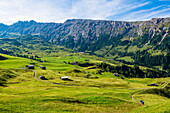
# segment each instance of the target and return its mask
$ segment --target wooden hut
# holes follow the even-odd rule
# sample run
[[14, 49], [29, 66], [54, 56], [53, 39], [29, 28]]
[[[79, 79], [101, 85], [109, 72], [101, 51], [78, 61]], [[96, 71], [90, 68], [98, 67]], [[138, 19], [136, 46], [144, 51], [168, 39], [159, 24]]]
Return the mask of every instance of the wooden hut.
[[77, 65], [79, 63], [76, 61], [74, 61], [74, 65]]
[[114, 73], [115, 76], [119, 77], [119, 74], [118, 73]]
[[68, 80], [69, 77], [67, 76], [63, 76], [65, 77], [60, 77], [61, 80]]
[[43, 76], [39, 76], [40, 79], [42, 80], [46, 80], [48, 79]]
[[159, 86], [155, 83], [152, 83], [147, 86]]
[[40, 66], [41, 69], [46, 70], [46, 67], [44, 66]]
[[25, 66], [29, 69], [34, 69], [34, 65], [27, 65]]

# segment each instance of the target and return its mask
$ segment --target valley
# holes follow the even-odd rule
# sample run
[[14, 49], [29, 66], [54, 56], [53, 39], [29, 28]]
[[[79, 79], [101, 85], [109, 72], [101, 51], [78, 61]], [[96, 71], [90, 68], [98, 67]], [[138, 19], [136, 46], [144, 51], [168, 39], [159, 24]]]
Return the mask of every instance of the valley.
[[[72, 62], [76, 61], [84, 63], [86, 62], [97, 63], [103, 63], [102, 59], [78, 53], [79, 54], [70, 55], [64, 54], [58, 57], [42, 57], [41, 59], [47, 62], [39, 62], [39, 61], [26, 58], [16, 57], [0, 54], [0, 55], [8, 59], [0, 61], [0, 79], [4, 78], [5, 79], [4, 83], [0, 87], [0, 109], [2, 113], [11, 112], [9, 111], [18, 112], [56, 112], [110, 112], [133, 112], [135, 113], [143, 111], [150, 112], [151, 108], [153, 113], [158, 111], [161, 112], [168, 112], [170, 103], [169, 98], [162, 95], [151, 93], [147, 93], [142, 94], [143, 91], [151, 88], [155, 89], [159, 89], [165, 85], [164, 82], [168, 83], [170, 78], [124, 78], [123, 74], [118, 77], [112, 73], [103, 71], [95, 65], [91, 66], [82, 67], [78, 65], [66, 64], [62, 61], [68, 62]], [[32, 70], [25, 67], [30, 64], [35, 64], [35, 69]], [[68, 76], [70, 80], [62, 80], [59, 78], [63, 76]], [[43, 80], [39, 79], [39, 76], [45, 76], [48, 80]], [[140, 100], [144, 100], [145, 104], [144, 106], [140, 106]], [[155, 83], [159, 86], [146, 86], [151, 83]], [[44, 70], [40, 69], [40, 66], [44, 66], [48, 69]], [[111, 65], [123, 65], [120, 63], [116, 62]], [[134, 95], [133, 97], [136, 101], [132, 101], [132, 95]], [[34, 78], [35, 70], [37, 79]], [[112, 64], [106, 61], [105, 63]], [[139, 91], [142, 91], [142, 92], [138, 94]], [[145, 67], [139, 67], [143, 69]], [[165, 93], [169, 94], [168, 92]]]
[[[5, 113], [11, 112], [16, 113], [23, 113], [28, 112], [39, 113], [43, 112], [48, 113], [62, 112], [85, 113], [139, 113], [143, 112], [150, 113], [170, 113], [170, 100], [169, 98], [170, 78], [169, 43], [169, 23], [170, 17], [166, 18], [154, 18], [148, 21], [127, 22], [98, 20], [75, 19], [69, 20], [63, 23], [40, 23], [33, 21], [20, 21], [11, 25], [0, 24], [0, 108], [0, 112]], [[144, 101], [144, 105], [140, 104], [140, 100]], [[63, 81], [61, 77], [67, 78]], [[29, 66], [34, 67], [29, 69]]]
[[[30, 49], [31, 53], [37, 51], [31, 51], [34, 49], [39, 49], [36, 47], [41, 47], [40, 51], [44, 51], [50, 53], [58, 52], [60, 50], [56, 48], [65, 47], [60, 49], [69, 50], [69, 49], [73, 52], [83, 52], [100, 57], [103, 57], [107, 59], [111, 59], [118, 60], [124, 63], [129, 64], [135, 64], [168, 71], [169, 69], [169, 54], [170, 45], [169, 38], [169, 25], [170, 17], [165, 18], [154, 18], [150, 20], [146, 21], [127, 22], [119, 21], [94, 20], [82, 19], [72, 19], [68, 20], [63, 23], [38, 23], [33, 20], [29, 21], [20, 21], [9, 26], [0, 23], [0, 37], [2, 41], [1, 48], [8, 49], [12, 51], [17, 51], [21, 54], [26, 54], [22, 52]], [[21, 48], [28, 48], [25, 50]], [[50, 49], [49, 46], [53, 46]], [[8, 43], [3, 43], [6, 41]], [[34, 46], [30, 45], [34, 44]]]

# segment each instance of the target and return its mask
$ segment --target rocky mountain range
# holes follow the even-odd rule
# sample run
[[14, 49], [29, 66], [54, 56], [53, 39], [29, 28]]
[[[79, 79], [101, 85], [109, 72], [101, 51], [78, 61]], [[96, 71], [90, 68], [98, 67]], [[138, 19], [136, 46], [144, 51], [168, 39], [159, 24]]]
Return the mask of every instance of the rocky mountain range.
[[[126, 36], [130, 39], [128, 40], [133, 40], [134, 37], [140, 37], [144, 35], [144, 34], [148, 34], [152, 39], [154, 37], [155, 33], [159, 32], [163, 32], [164, 33], [160, 35], [164, 35], [169, 29], [169, 25], [170, 20], [169, 16], [168, 18], [154, 18], [148, 21], [130, 22], [115, 21], [95, 20], [89, 20], [77, 19], [67, 20], [66, 22], [62, 23], [38, 23], [32, 20], [28, 22], [29, 21], [20, 21], [9, 26], [2, 24], [0, 24], [0, 37], [4, 38], [5, 37], [9, 37], [13, 36], [30, 34], [35, 35], [39, 35], [43, 36], [50, 41], [59, 45], [64, 45], [64, 43], [68, 40], [72, 40], [74, 44], [72, 45], [76, 45], [77, 41], [81, 40], [82, 41], [80, 42], [85, 41], [85, 43], [94, 43], [100, 38], [102, 38], [106, 36], [106, 35], [109, 36], [109, 39], [119, 36], [122, 38]], [[75, 46], [71, 47], [71, 45], [67, 47], [75, 48]]]
[[[165, 18], [154, 18], [150, 20], [146, 21], [127, 22], [123, 21], [115, 21], [99, 20], [77, 19], [70, 19], [63, 23], [39, 23], [32, 20], [30, 21], [20, 21], [11, 25], [0, 24], [0, 38], [7, 38], [24, 36], [28, 35], [37, 36], [43, 37], [44, 40], [53, 44], [60, 46], [64, 46], [73, 50], [81, 52], [88, 52], [99, 56], [117, 59], [122, 60], [119, 58], [126, 57], [130, 57], [132, 61], [140, 63], [138, 64], [148, 65], [147, 62], [150, 62], [146, 59], [151, 59], [151, 58], [160, 61], [159, 63], [149, 63], [149, 65], [158, 65], [159, 66], [165, 61], [169, 58], [170, 40], [169, 41], [170, 33], [170, 17]], [[169, 63], [165, 63], [166, 67], [168, 67]], [[149, 55], [149, 58], [145, 57]]]

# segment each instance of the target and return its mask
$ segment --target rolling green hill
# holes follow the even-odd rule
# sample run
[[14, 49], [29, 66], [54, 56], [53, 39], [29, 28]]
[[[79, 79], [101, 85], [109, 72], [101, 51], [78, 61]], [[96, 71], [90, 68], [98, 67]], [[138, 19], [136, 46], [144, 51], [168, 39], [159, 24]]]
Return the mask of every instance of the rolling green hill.
[[[148, 89], [154, 88], [158, 90], [165, 86], [164, 82], [168, 82], [170, 78], [154, 78], [156, 79], [148, 78], [122, 78], [123, 74], [117, 77], [111, 72], [107, 72], [96, 66], [83, 66], [68, 64], [63, 63], [63, 61], [68, 62], [74, 62], [74, 60], [84, 63], [86, 62], [97, 63], [102, 62], [102, 61], [93, 57], [81, 54], [72, 56], [64, 55], [60, 57], [43, 57], [42, 59], [48, 62], [39, 62], [35, 60], [31, 60], [26, 58], [15, 57], [2, 54], [0, 55], [9, 59], [0, 61], [0, 78], [1, 82], [0, 89], [0, 109], [2, 113], [11, 112], [43, 112], [84, 112], [105, 112], [109, 113], [116, 112], [121, 112], [125, 113], [130, 112], [134, 113], [143, 111], [150, 112], [168, 112], [170, 103], [168, 98], [163, 95], [151, 94], [145, 93], [145, 92], [138, 94], [138, 92]], [[32, 70], [21, 68], [29, 64], [34, 64], [36, 69]], [[63, 76], [69, 76], [69, 80], [62, 80], [59, 78]], [[146, 86], [151, 83], [155, 83], [158, 84], [158, 87], [154, 86]], [[139, 100], [141, 99], [145, 102], [145, 106], [141, 106]], [[39, 76], [45, 76], [48, 80], [43, 80], [39, 79]], [[46, 66], [48, 70], [43, 70], [39, 68], [41, 66]], [[109, 63], [112, 65], [121, 65], [116, 62], [114, 63]], [[133, 94], [136, 101], [132, 100], [132, 96]], [[166, 92], [167, 87], [166, 86], [163, 90]], [[99, 69], [101, 71], [99, 74]]]
[[0, 55], [0, 60], [6, 60], [8, 58], [1, 56]]

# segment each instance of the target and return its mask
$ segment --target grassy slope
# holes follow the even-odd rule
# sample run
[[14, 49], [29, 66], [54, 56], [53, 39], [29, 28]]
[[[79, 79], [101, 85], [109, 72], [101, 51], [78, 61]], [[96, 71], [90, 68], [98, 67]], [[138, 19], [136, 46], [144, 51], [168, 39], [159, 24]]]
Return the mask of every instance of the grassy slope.
[[22, 68], [31, 63], [31, 60], [29, 59], [17, 57], [10, 56], [8, 55], [0, 54], [0, 55], [5, 57], [9, 59], [5, 60], [0, 60], [0, 67], [3, 68], [16, 68], [14, 69], [18, 68]]
[[[113, 74], [106, 72], [101, 75], [95, 73], [97, 69], [90, 69], [86, 67], [81, 67], [74, 65], [63, 64], [62, 61], [69, 61], [71, 62], [75, 60], [84, 62], [85, 59], [88, 59], [93, 62], [99, 62], [92, 57], [85, 57], [82, 55], [73, 57], [73, 56], [52, 57], [46, 57], [42, 58], [48, 62], [41, 63], [33, 61], [23, 58], [13, 57], [0, 54], [3, 56], [7, 57], [8, 59], [4, 61], [0, 61], [0, 67], [7, 68], [11, 68], [9, 70], [19, 75], [15, 77], [7, 80], [6, 87], [0, 86], [0, 96], [3, 98], [0, 98], [0, 109], [2, 113], [11, 112], [48, 112], [46, 113], [57, 112], [95, 112], [139, 112], [144, 111], [149, 112], [150, 110], [162, 112], [168, 110], [169, 100], [168, 98], [162, 97], [157, 95], [141, 94], [134, 97], [139, 101], [140, 99], [145, 100], [146, 106], [140, 106], [140, 104], [136, 102], [132, 101], [131, 96], [132, 94], [145, 88], [150, 88], [146, 85], [154, 82], [158, 84], [168, 80], [168, 78], [150, 79], [149, 78], [143, 79], [136, 78], [130, 79], [121, 79], [118, 77], [113, 76]], [[34, 72], [30, 70], [22, 69], [15, 69], [17, 68], [21, 68], [28, 64], [32, 62], [36, 62], [37, 66], [35, 70], [37, 71], [37, 77], [43, 75], [49, 80], [47, 81], [58, 83], [64, 85], [59, 85], [53, 84], [46, 82], [35, 80], [33, 76]], [[61, 76], [67, 76], [73, 81], [63, 81], [58, 78]], [[85, 78], [86, 74], [90, 74], [93, 76], [98, 76], [98, 79], [91, 79]], [[47, 68], [47, 70], [40, 70], [39, 66], [44, 64]], [[79, 72], [74, 72], [75, 68], [81, 71]], [[7, 71], [9, 69], [2, 69]], [[17, 67], [15, 64], [12, 63], [17, 63]], [[161, 101], [158, 100], [161, 99]]]
[[127, 62], [134, 62], [134, 61], [130, 56], [126, 56], [124, 57], [120, 57], [116, 59], [119, 60], [123, 60]]
[[145, 112], [149, 113], [153, 113], [158, 112], [156, 113], [163, 112], [170, 112], [170, 107], [169, 109], [170, 103], [170, 99], [168, 99], [168, 98], [153, 94], [140, 94], [139, 96], [139, 94], [136, 96], [134, 97], [138, 99], [136, 100], [144, 100], [145, 104], [145, 105], [137, 109], [133, 110], [133, 112], [138, 113]]

